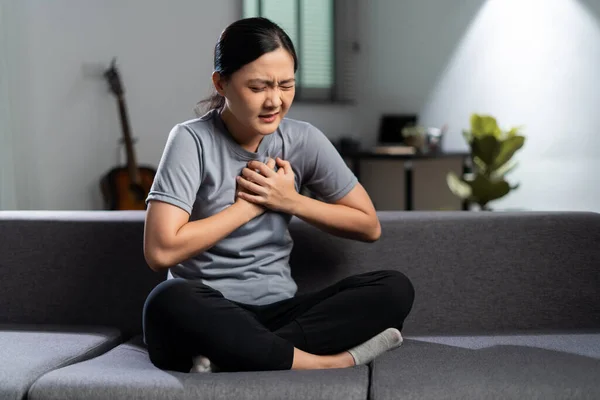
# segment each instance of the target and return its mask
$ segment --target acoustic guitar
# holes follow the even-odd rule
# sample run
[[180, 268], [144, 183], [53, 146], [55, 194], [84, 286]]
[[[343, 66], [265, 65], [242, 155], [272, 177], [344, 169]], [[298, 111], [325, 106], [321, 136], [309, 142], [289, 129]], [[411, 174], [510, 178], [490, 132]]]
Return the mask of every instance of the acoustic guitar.
[[147, 166], [138, 166], [134, 149], [124, 94], [124, 90], [116, 63], [116, 59], [113, 59], [110, 67], [103, 73], [109, 85], [110, 91], [116, 96], [122, 130], [123, 140], [126, 150], [126, 165], [114, 167], [103, 176], [100, 181], [100, 186], [104, 202], [104, 207], [109, 210], [146, 210], [145, 201], [154, 179], [156, 172], [154, 168]]

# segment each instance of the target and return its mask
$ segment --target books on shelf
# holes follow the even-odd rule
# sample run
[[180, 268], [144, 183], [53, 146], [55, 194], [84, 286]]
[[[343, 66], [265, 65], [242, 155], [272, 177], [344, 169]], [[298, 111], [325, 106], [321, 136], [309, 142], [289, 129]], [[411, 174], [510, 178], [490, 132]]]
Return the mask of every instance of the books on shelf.
[[372, 148], [372, 152], [377, 154], [400, 155], [412, 155], [416, 153], [416, 148], [412, 146], [402, 145], [379, 145]]

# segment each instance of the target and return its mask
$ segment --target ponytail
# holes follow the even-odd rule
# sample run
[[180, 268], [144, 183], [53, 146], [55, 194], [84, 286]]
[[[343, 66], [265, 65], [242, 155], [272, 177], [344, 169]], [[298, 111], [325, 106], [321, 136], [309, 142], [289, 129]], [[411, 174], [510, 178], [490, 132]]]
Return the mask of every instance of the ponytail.
[[198, 102], [195, 107], [194, 110], [197, 116], [200, 117], [205, 114], [211, 110], [216, 109], [220, 110], [224, 107], [225, 103], [225, 98], [219, 94], [215, 90], [209, 97]]

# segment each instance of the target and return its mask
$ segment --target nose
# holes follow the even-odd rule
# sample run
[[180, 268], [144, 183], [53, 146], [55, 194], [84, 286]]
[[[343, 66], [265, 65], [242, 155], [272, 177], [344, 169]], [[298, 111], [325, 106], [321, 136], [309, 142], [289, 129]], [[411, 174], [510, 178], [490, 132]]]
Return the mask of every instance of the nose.
[[268, 93], [267, 97], [265, 101], [265, 107], [268, 108], [278, 109], [282, 104], [281, 91], [278, 89], [272, 89], [274, 90], [269, 90]]

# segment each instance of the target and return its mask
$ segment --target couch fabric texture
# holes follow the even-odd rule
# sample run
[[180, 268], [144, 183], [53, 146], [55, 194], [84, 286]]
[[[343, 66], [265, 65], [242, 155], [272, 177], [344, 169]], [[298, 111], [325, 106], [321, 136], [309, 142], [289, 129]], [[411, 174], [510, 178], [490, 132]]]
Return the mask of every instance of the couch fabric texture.
[[150, 271], [142, 254], [144, 212], [75, 211], [4, 211], [0, 213], [0, 393], [2, 399], [276, 399], [363, 399], [600, 398], [600, 259], [600, 214], [579, 212], [379, 212], [383, 236], [376, 243], [361, 243], [331, 236], [294, 217], [289, 228], [296, 243], [290, 261], [300, 292], [317, 290], [347, 276], [379, 269], [397, 269], [409, 277], [416, 289], [415, 304], [403, 327], [404, 345], [375, 359], [370, 365], [336, 370], [240, 372], [236, 373], [187, 374], [159, 370], [151, 364], [141, 337], [141, 310], [147, 294], [167, 275]]

